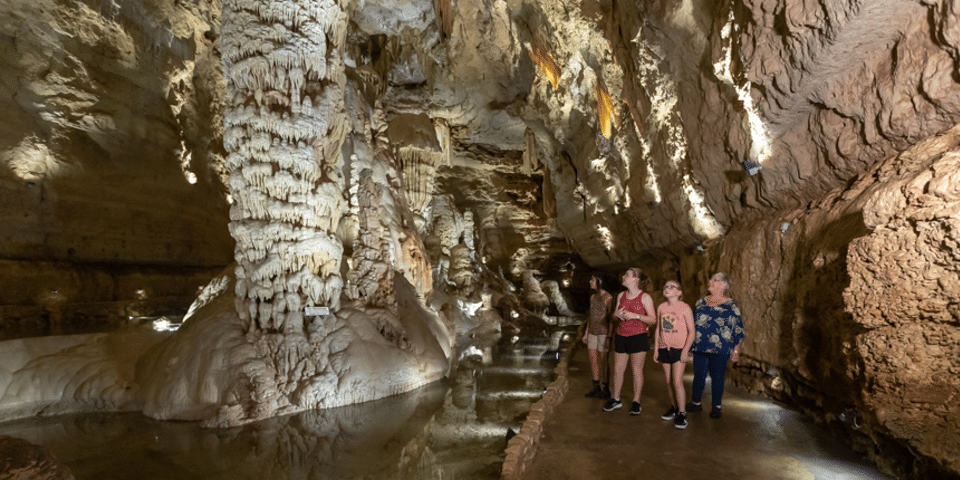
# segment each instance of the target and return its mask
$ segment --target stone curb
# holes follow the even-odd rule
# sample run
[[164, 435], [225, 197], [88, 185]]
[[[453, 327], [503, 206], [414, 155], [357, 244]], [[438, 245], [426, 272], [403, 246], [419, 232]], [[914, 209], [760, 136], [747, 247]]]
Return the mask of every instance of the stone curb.
[[[579, 343], [577, 336], [568, 348], [564, 349], [563, 355], [554, 371], [558, 377], [547, 388], [541, 399], [532, 405], [530, 411], [521, 428], [519, 433], [509, 440], [506, 450], [506, 454], [501, 473], [501, 480], [518, 480], [522, 479], [524, 472], [532, 463], [537, 453], [543, 430], [543, 425], [546, 420], [563, 400], [569, 388], [568, 367], [570, 357]], [[583, 334], [578, 329], [578, 335]]]

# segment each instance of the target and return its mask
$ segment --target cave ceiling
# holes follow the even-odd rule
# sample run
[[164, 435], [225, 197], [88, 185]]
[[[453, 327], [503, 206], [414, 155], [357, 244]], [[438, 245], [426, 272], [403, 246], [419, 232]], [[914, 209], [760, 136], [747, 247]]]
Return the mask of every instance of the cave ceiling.
[[[343, 53], [348, 79], [391, 120], [402, 115], [417, 115], [433, 123], [443, 144], [415, 146], [442, 155], [430, 194], [451, 195], [460, 210], [472, 209], [489, 253], [511, 269], [508, 252], [540, 252], [537, 261], [572, 251], [592, 266], [620, 266], [647, 255], [680, 255], [721, 238], [738, 221], [803, 207], [832, 189], [846, 185], [878, 161], [955, 124], [960, 113], [956, 3], [895, 0], [864, 2], [709, 1], [577, 2], [406, 0], [344, 3], [350, 19]], [[146, 187], [158, 197], [179, 198], [167, 209], [201, 224], [226, 224], [228, 195], [223, 138], [224, 85], [220, 55], [220, 6], [218, 2], [74, 3], [4, 1], [2, 135], [6, 189], [23, 197], [37, 180], [57, 183], [57, 194], [113, 205], [135, 203]], [[190, 247], [197, 263], [222, 263], [230, 256], [218, 252], [231, 242], [224, 226]], [[42, 236], [41, 216], [15, 219], [22, 233], [8, 236], [5, 249], [18, 254]], [[47, 239], [46, 258], [95, 258], [94, 246]], [[130, 252], [125, 260], [162, 261], [163, 245], [150, 252]], [[749, 176], [744, 160], [762, 166], [759, 175]], [[122, 221], [125, 213], [108, 213], [103, 222]], [[61, 219], [67, 231], [83, 229]]]

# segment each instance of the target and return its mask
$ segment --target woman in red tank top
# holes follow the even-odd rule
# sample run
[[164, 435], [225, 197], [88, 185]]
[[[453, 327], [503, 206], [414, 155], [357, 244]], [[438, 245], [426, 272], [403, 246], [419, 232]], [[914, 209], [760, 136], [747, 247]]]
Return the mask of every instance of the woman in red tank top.
[[614, 340], [615, 357], [613, 390], [611, 397], [603, 408], [606, 412], [622, 407], [620, 398], [627, 361], [631, 363], [633, 373], [634, 391], [633, 400], [630, 415], [638, 415], [641, 410], [639, 402], [644, 381], [643, 374], [646, 353], [649, 349], [648, 325], [653, 325], [656, 321], [652, 297], [643, 290], [649, 288], [650, 280], [639, 268], [629, 268], [621, 279], [627, 290], [619, 294], [614, 319], [616, 326], [616, 334]]

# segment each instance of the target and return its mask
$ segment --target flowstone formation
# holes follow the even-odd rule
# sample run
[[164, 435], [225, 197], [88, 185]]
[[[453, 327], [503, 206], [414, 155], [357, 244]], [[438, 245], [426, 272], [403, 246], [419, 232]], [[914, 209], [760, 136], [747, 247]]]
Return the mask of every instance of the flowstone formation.
[[[0, 213], [13, 227], [2, 239], [4, 316], [77, 327], [70, 304], [132, 294], [130, 284], [158, 282], [153, 276], [99, 275], [104, 264], [227, 267], [221, 235], [196, 227], [216, 223], [220, 204], [182, 185], [192, 172], [205, 192], [218, 194], [215, 178], [228, 177], [235, 265], [216, 277], [179, 334], [140, 360], [135, 383], [115, 374], [109, 407], [145, 402], [147, 413], [164, 418], [205, 418], [211, 424], [232, 424], [303, 408], [360, 401], [442, 377], [455, 335], [482, 321], [512, 329], [543, 324], [542, 312], [575, 310], [566, 295], [587, 282], [563, 272], [567, 263], [620, 273], [627, 266], [642, 266], [657, 286], [679, 277], [689, 303], [705, 292], [706, 279], [715, 271], [728, 272], [748, 329], [735, 378], [746, 385], [796, 405], [904, 478], [956, 474], [955, 378], [957, 372], [956, 239], [954, 126], [960, 121], [960, 3], [956, 0], [819, 1], [745, 0], [532, 2], [492, 0], [287, 3], [228, 0], [219, 32], [217, 4], [183, 2], [106, 6], [6, 5], [3, 96], [2, 161]], [[162, 203], [130, 192], [111, 198], [109, 220], [84, 228], [100, 192], [115, 193], [131, 178]], [[51, 288], [42, 274], [19, 280], [32, 266], [56, 279], [77, 278], [68, 289]], [[227, 86], [215, 82], [218, 51], [223, 57]], [[329, 317], [305, 316], [307, 306], [332, 307]], [[157, 64], [144, 65], [142, 53], [155, 43]], [[71, 263], [79, 257], [100, 269], [92, 273]], [[215, 128], [226, 117], [223, 150]]]
[[[308, 6], [283, 3], [229, 2], [224, 4], [223, 53], [231, 108], [227, 110], [225, 139], [233, 200], [231, 231], [237, 239], [236, 268], [215, 281], [224, 288], [206, 305], [197, 309], [177, 335], [155, 348], [139, 362], [137, 378], [143, 387], [147, 414], [161, 418], [199, 418], [212, 427], [234, 425], [304, 409], [357, 403], [403, 392], [439, 379], [446, 371], [456, 328], [425, 307], [430, 285], [417, 281], [430, 266], [413, 261], [401, 265], [404, 238], [418, 235], [404, 196], [404, 186], [390, 179], [410, 180], [407, 163], [394, 164], [393, 151], [387, 147], [382, 111], [362, 93], [376, 73], [348, 81], [344, 61], [348, 12], [336, 1]], [[430, 176], [410, 187], [421, 195], [432, 187]], [[328, 310], [310, 314], [313, 307], [324, 307]], [[212, 346], [204, 338], [217, 338]]]

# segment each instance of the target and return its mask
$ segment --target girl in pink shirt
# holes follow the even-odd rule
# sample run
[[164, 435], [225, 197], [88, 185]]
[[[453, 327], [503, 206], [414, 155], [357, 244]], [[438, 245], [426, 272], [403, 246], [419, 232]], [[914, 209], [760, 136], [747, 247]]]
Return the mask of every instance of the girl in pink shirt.
[[659, 305], [657, 312], [658, 321], [655, 333], [654, 360], [663, 365], [671, 408], [661, 418], [665, 420], [673, 420], [675, 428], [684, 429], [688, 425], [685, 406], [686, 398], [682, 379], [695, 334], [695, 329], [691, 307], [680, 299], [683, 293], [677, 281], [667, 281], [663, 293], [667, 301]]

